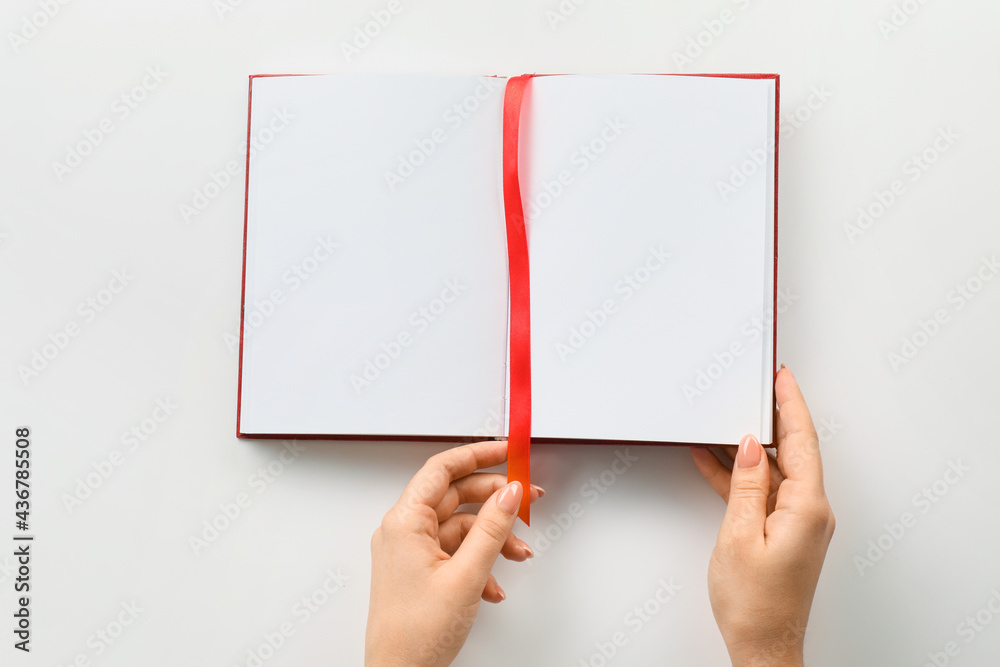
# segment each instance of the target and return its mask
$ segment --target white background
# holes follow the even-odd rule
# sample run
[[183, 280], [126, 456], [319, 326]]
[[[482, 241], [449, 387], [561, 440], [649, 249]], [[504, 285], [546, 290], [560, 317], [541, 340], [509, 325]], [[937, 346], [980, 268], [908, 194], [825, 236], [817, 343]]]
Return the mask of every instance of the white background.
[[[809, 664], [921, 665], [954, 640], [952, 665], [985, 665], [1000, 651], [1000, 625], [988, 609], [969, 625], [1000, 587], [996, 502], [1000, 280], [987, 281], [964, 307], [948, 295], [1000, 249], [996, 203], [1000, 131], [996, 123], [999, 7], [984, 1], [904, 3], [914, 14], [886, 37], [878, 26], [892, 14], [893, 1], [644, 3], [590, 0], [555, 25], [545, 13], [558, 3], [408, 1], [376, 39], [349, 62], [339, 47], [385, 3], [244, 2], [221, 16], [212, 1], [168, 3], [67, 2], [34, 33], [25, 27], [44, 2], [16, 0], [3, 9], [0, 264], [3, 375], [0, 384], [0, 539], [11, 544], [14, 428], [29, 424], [33, 434], [33, 655], [15, 655], [9, 628], [14, 607], [11, 546], [0, 549], [2, 664], [101, 665], [239, 665], [285, 620], [296, 630], [265, 665], [360, 665], [368, 595], [369, 536], [411, 475], [441, 445], [313, 442], [269, 484], [250, 477], [280, 456], [281, 444], [235, 439], [237, 353], [226, 344], [239, 322], [243, 195], [242, 172], [187, 223], [180, 212], [238, 152], [245, 133], [247, 74], [270, 72], [398, 71], [512, 75], [524, 72], [674, 72], [690, 37], [707, 44], [682, 71], [779, 72], [782, 110], [805, 120], [786, 127], [780, 146], [780, 289], [792, 296], [778, 324], [778, 360], [794, 369], [823, 433], [827, 488], [839, 522], [816, 597], [806, 644]], [[629, 639], [609, 664], [724, 664], [727, 657], [708, 604], [704, 575], [724, 505], [698, 476], [685, 449], [631, 449], [641, 459], [598, 495], [583, 486], [609, 469], [617, 448], [538, 446], [533, 475], [548, 491], [522, 535], [539, 552], [533, 563], [496, 566], [508, 601], [484, 608], [458, 664], [602, 665], [594, 646], [622, 630]], [[242, 492], [251, 503], [207, 548], [195, 554], [188, 541]], [[107, 116], [114, 128], [72, 172], [59, 179], [52, 166]], [[868, 229], [850, 238], [845, 228], [898, 178], [906, 189]], [[889, 358], [940, 308], [948, 319], [909, 362], [894, 368]], [[304, 624], [293, 607], [338, 571], [350, 579]], [[168, 398], [179, 407], [133, 452], [120, 439]], [[142, 81], [147, 66], [169, 74], [125, 119], [111, 105]], [[37, 375], [22, 379], [19, 369], [72, 322], [80, 329]], [[905, 164], [949, 128], [959, 137], [914, 181]], [[627, 615], [656, 594], [661, 578], [682, 588], [636, 631]], [[134, 277], [90, 322], [77, 305], [100, 295], [118, 269]], [[120, 464], [77, 506], [64, 500], [117, 450]], [[108, 648], [94, 634], [114, 623], [124, 602], [143, 609]], [[915, 518], [897, 539], [890, 532], [906, 511]], [[576, 501], [585, 511], [571, 522], [557, 520]], [[951, 464], [968, 470], [952, 484], [944, 480]], [[15, 46], [9, 33], [34, 35]]]

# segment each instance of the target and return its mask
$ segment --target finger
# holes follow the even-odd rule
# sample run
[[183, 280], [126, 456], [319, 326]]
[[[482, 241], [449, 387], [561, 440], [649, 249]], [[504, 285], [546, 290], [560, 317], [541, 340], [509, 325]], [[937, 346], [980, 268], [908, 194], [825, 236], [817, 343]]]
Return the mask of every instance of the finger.
[[433, 508], [441, 502], [453, 481], [471, 474], [479, 469], [499, 464], [506, 460], [507, 443], [503, 441], [487, 441], [456, 447], [432, 456], [410, 481], [400, 499], [400, 504], [408, 507], [418, 503]]
[[508, 484], [484, 503], [475, 521], [453, 557], [451, 563], [453, 568], [468, 580], [485, 582], [496, 559], [512, 530], [522, 495], [522, 487], [520, 482], [515, 481]]
[[[476, 518], [475, 514], [461, 512], [453, 515], [440, 524], [438, 538], [442, 550], [450, 555], [454, 555], [472, 527]], [[524, 542], [511, 533], [504, 542], [501, 553], [506, 559], [519, 562], [523, 561], [533, 556], [533, 550]]]
[[[497, 473], [474, 473], [451, 482], [442, 500], [435, 508], [439, 521], [443, 521], [453, 514], [460, 505], [468, 503], [479, 503], [484, 501], [496, 491], [505, 486], [508, 481], [506, 475]], [[543, 490], [532, 483], [530, 487], [530, 499], [532, 503], [539, 498]]]
[[732, 471], [729, 498], [719, 537], [720, 542], [734, 541], [744, 544], [750, 544], [756, 541], [763, 541], [770, 481], [769, 470], [769, 460], [759, 442], [754, 436], [748, 435], [743, 438], [736, 459], [736, 464]]
[[779, 496], [777, 489], [773, 489], [767, 499], [767, 515], [770, 516], [775, 510], [777, 506], [778, 494]]
[[785, 478], [780, 469], [775, 455], [765, 450], [769, 459], [770, 485], [770, 491], [773, 495], [777, 490], [781, 483]]
[[[770, 475], [769, 494], [767, 504], [767, 514], [769, 515], [774, 511], [777, 499], [777, 492], [784, 477], [777, 463], [775, 456], [765, 449], [768, 457], [768, 466]], [[738, 447], [725, 447], [725, 454], [729, 457], [730, 471], [735, 465], [735, 458]]]
[[[730, 473], [735, 464], [735, 458], [738, 450], [737, 446], [706, 447], [704, 449], [715, 454], [715, 457], [725, 469], [726, 475], [724, 479], [718, 478], [713, 486], [722, 498], [728, 502], [730, 483]], [[770, 478], [770, 492], [774, 494], [784, 478], [773, 455], [768, 453], [770, 460], [769, 464]], [[723, 491], [715, 485], [725, 486]], [[705, 459], [708, 464], [712, 463]]]
[[[738, 450], [738, 446], [722, 446], [713, 449], [720, 457], [724, 464], [727, 464], [730, 471], [735, 465], [735, 460]], [[771, 477], [771, 485], [772, 491], [785, 479], [777, 465], [769, 465]], [[776, 464], [775, 455], [768, 452], [772, 463]]]
[[710, 449], [702, 447], [690, 447], [691, 455], [698, 470], [714, 490], [724, 501], [728, 501], [731, 482], [731, 473], [730, 468], [723, 464]]
[[484, 601], [497, 604], [503, 601], [507, 596], [496, 580], [494, 576], [490, 574], [481, 596]]
[[730, 469], [733, 467], [736, 455], [738, 450], [738, 446], [718, 446], [710, 448], [712, 449], [724, 464], [728, 465]]
[[785, 478], [803, 482], [816, 491], [822, 492], [822, 469], [818, 439], [810, 413], [795, 379], [790, 370], [782, 366], [777, 375], [775, 382], [775, 391], [778, 408], [778, 434], [777, 461]]

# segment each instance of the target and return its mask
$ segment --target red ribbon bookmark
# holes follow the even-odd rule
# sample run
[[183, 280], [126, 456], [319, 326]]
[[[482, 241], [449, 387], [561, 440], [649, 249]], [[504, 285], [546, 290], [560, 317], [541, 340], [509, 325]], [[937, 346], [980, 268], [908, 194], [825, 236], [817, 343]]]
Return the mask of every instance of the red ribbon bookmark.
[[524, 89], [532, 74], [509, 78], [505, 90], [503, 117], [503, 188], [507, 238], [510, 302], [510, 370], [507, 481], [521, 481], [523, 490], [518, 516], [530, 526], [530, 445], [531, 425], [530, 290], [527, 239], [519, 182], [518, 165], [519, 123]]

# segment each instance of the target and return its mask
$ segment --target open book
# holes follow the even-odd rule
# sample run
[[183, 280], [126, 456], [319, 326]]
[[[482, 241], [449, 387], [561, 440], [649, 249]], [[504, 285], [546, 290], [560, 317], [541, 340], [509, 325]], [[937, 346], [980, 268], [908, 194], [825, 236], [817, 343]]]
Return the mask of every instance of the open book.
[[[508, 435], [510, 301], [503, 172], [504, 77], [345, 74], [251, 77], [238, 420], [240, 437], [410, 438], [451, 440]], [[747, 432], [769, 445], [772, 439], [776, 268], [776, 76], [556, 75], [532, 77], [525, 87], [517, 142], [520, 187], [530, 264], [531, 439], [535, 440], [734, 444]]]

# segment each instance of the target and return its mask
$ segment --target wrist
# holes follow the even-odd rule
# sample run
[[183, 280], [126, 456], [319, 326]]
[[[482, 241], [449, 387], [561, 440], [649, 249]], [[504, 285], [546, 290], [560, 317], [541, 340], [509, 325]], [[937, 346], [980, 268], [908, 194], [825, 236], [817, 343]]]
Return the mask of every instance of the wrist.
[[775, 641], [764, 644], [760, 642], [753, 645], [732, 646], [728, 647], [733, 667], [804, 667], [803, 646], [801, 642], [791, 642]]
[[744, 660], [738, 661], [734, 660], [732, 663], [733, 667], [805, 667], [801, 656], [798, 658], [790, 658], [778, 660], [763, 658], [756, 660]]

